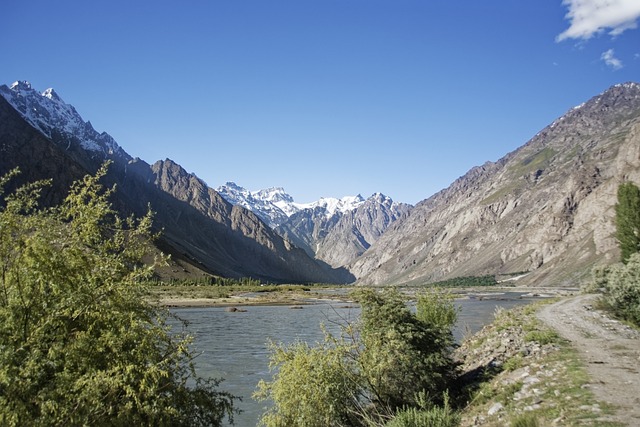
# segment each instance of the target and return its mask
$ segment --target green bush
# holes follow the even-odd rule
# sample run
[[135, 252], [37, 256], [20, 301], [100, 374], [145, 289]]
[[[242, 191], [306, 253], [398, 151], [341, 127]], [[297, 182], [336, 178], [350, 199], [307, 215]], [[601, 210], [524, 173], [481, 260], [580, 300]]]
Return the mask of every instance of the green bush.
[[608, 269], [604, 283], [604, 289], [603, 302], [613, 311], [616, 316], [640, 326], [640, 253], [631, 254], [626, 264], [617, 264], [612, 266]]
[[595, 266], [591, 271], [591, 280], [586, 282], [581, 285], [581, 293], [596, 293], [604, 291], [606, 289], [608, 278], [611, 268], [611, 266]]
[[447, 408], [435, 407], [429, 410], [422, 410], [415, 408], [411, 408], [400, 411], [391, 421], [386, 424], [386, 427], [454, 427], [458, 425], [460, 421], [459, 415]]
[[262, 416], [260, 425], [269, 426], [294, 426], [317, 427], [350, 425], [351, 407], [358, 386], [354, 380], [345, 353], [345, 348], [341, 346], [321, 345], [310, 347], [305, 343], [298, 342], [287, 346], [270, 345], [272, 352], [270, 365], [272, 368], [279, 367], [271, 382], [260, 381], [254, 397], [260, 400], [271, 398], [277, 404]]
[[388, 289], [380, 293], [370, 289], [362, 289], [353, 294], [363, 307], [358, 327], [360, 342], [360, 351], [357, 359], [360, 372], [366, 379], [369, 394], [375, 405], [393, 410], [408, 405], [414, 405], [416, 396], [421, 392], [425, 392], [434, 397], [440, 396], [454, 378], [454, 364], [451, 358], [452, 347], [454, 342], [452, 331], [457, 313], [452, 301], [441, 293], [435, 292], [419, 295], [416, 315], [412, 314], [399, 291], [395, 289]]
[[626, 264], [630, 256], [640, 250], [640, 190], [634, 183], [626, 182], [618, 186], [617, 197], [618, 202], [615, 207], [616, 215], [616, 234], [621, 252], [621, 261]]
[[555, 343], [561, 338], [555, 330], [546, 329], [544, 330], [538, 330], [530, 331], [526, 334], [524, 338], [525, 342], [537, 342], [542, 345]]
[[[426, 408], [424, 406], [418, 407], [412, 407], [403, 409], [397, 412], [392, 420], [385, 424], [385, 427], [454, 427], [459, 425], [461, 416], [450, 408], [446, 393], [443, 406], [433, 406]], [[430, 405], [426, 402], [424, 402], [426, 406]]]
[[360, 289], [353, 294], [363, 308], [358, 323], [344, 326], [340, 338], [326, 334], [325, 342], [313, 347], [301, 344], [291, 346], [279, 345], [272, 347], [271, 366], [276, 372], [271, 382], [261, 382], [255, 395], [260, 400], [273, 400], [273, 407], [264, 414], [260, 423], [268, 427], [285, 426], [356, 425], [381, 425], [401, 409], [427, 405], [431, 407], [442, 403], [440, 397], [455, 377], [455, 365], [451, 357], [454, 339], [451, 330], [456, 319], [456, 311], [451, 299], [440, 294], [426, 294], [419, 297], [416, 315], [411, 312], [399, 291], [391, 289], [380, 292], [370, 289]]
[[514, 427], [539, 427], [540, 424], [536, 415], [532, 413], [524, 413], [519, 415], [512, 421], [511, 426]]
[[174, 336], [165, 324], [166, 313], [146, 303], [145, 290], [141, 285], [151, 274], [153, 268], [140, 263], [151, 239], [151, 214], [139, 219], [118, 217], [107, 202], [112, 190], [104, 191], [98, 181], [106, 172], [106, 165], [97, 174], [75, 183], [61, 206], [40, 210], [35, 202], [46, 183], [30, 184], [5, 197], [2, 189], [15, 172], [0, 180], [0, 196], [4, 196], [0, 216], [0, 426], [146, 425], [173, 426], [219, 425], [224, 417], [232, 415], [232, 396], [216, 390], [218, 381], [206, 381], [195, 376], [188, 337]]

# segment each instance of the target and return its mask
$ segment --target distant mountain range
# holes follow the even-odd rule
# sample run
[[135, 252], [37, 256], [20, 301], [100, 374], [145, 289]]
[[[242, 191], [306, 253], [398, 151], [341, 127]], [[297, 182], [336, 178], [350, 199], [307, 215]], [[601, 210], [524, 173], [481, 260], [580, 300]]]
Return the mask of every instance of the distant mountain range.
[[295, 203], [292, 197], [281, 188], [272, 188], [256, 191], [249, 191], [234, 183], [230, 182], [216, 189], [226, 200], [233, 204], [242, 206], [252, 211], [279, 234], [307, 252], [310, 256], [325, 262], [335, 268], [341, 267], [356, 259], [376, 241], [392, 223], [408, 214], [411, 208], [408, 204], [394, 202], [391, 198], [379, 193], [374, 194], [366, 200], [360, 195], [338, 198], [324, 198], [308, 204]]
[[412, 207], [377, 193], [366, 199], [358, 195], [340, 199], [326, 198], [310, 204], [297, 204], [281, 187], [251, 192], [231, 182], [215, 190], [168, 158], [151, 165], [126, 153], [107, 133], [99, 133], [51, 89], [40, 94], [24, 81], [0, 88], [0, 175], [18, 165], [23, 182], [53, 177], [53, 187], [42, 196], [45, 204], [59, 203], [72, 181], [96, 170], [107, 159], [113, 160], [106, 185], [117, 184], [115, 207], [124, 213], [143, 214], [150, 203], [156, 214], [156, 225], [164, 230], [158, 249], [173, 254], [173, 265], [158, 274], [164, 277], [199, 277], [214, 274], [230, 277], [252, 277], [274, 282], [321, 282], [372, 284], [424, 284], [460, 276], [494, 275], [520, 278], [518, 283], [539, 286], [576, 286], [589, 275], [593, 265], [614, 262], [619, 256], [615, 235], [614, 212], [618, 184], [629, 180], [640, 184], [640, 85], [632, 83], [619, 84], [567, 112], [516, 150], [497, 161], [473, 168], [445, 189]]
[[212, 274], [230, 277], [252, 277], [271, 282], [328, 282], [341, 283], [353, 281], [353, 277], [344, 269], [334, 269], [309, 257], [306, 252], [283, 239], [249, 210], [229, 203], [201, 180], [169, 159], [151, 165], [126, 153], [108, 134], [95, 131], [90, 122], [85, 122], [73, 107], [65, 103], [51, 88], [39, 94], [28, 82], [17, 82], [9, 87], [3, 84], [0, 88], [0, 175], [17, 166], [23, 171], [21, 178], [23, 182], [53, 177], [54, 186], [44, 196], [44, 202], [50, 204], [59, 202], [64, 196], [71, 182], [88, 173], [94, 173], [105, 160], [113, 160], [107, 178], [107, 185], [117, 184], [114, 206], [125, 214], [134, 213], [142, 216], [150, 204], [155, 213], [155, 225], [163, 230], [159, 248], [173, 255], [174, 263], [171, 268], [163, 273], [168, 277], [191, 277]]
[[232, 204], [245, 207], [253, 212], [272, 228], [276, 228], [287, 221], [289, 217], [303, 210], [319, 208], [328, 216], [344, 213], [355, 209], [366, 200], [360, 195], [344, 197], [340, 199], [334, 198], [322, 198], [317, 201], [305, 204], [296, 203], [291, 196], [281, 187], [274, 187], [256, 191], [250, 191], [232, 182], [227, 182], [227, 184], [216, 188], [217, 192]]

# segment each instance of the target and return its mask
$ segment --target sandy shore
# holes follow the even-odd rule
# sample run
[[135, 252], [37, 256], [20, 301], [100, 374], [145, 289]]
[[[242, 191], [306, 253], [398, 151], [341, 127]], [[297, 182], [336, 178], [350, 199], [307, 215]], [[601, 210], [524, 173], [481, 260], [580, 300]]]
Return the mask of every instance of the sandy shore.
[[[205, 298], [167, 295], [157, 296], [156, 304], [166, 307], [223, 307], [269, 305], [292, 305], [292, 306], [313, 304], [333, 301], [343, 302], [347, 304], [352, 303], [345, 295], [334, 295], [330, 293], [324, 294], [288, 291], [288, 292], [243, 293], [222, 298]], [[521, 292], [530, 297], [549, 297], [563, 295], [571, 295], [576, 293], [577, 289], [502, 287], [495, 287], [449, 289], [452, 293], [457, 294], [459, 298], [476, 297], [480, 296], [484, 298], [504, 292]]]
[[227, 307], [246, 306], [269, 305], [286, 305], [296, 306], [321, 303], [323, 302], [340, 301], [348, 302], [346, 299], [332, 296], [318, 296], [317, 294], [307, 295], [300, 293], [278, 292], [272, 292], [263, 294], [236, 295], [225, 298], [200, 298], [178, 297], [167, 296], [159, 298], [156, 302], [159, 305], [166, 307]]

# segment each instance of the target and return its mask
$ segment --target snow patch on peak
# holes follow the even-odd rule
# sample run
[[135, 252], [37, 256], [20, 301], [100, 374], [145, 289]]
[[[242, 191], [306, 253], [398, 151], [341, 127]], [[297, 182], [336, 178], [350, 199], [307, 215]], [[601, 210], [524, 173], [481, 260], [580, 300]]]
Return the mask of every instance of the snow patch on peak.
[[338, 213], [345, 213], [357, 209], [366, 200], [359, 194], [355, 196], [346, 196], [340, 199], [328, 197], [326, 198], [322, 198], [318, 201], [303, 205], [297, 205], [300, 209], [311, 208], [309, 209], [321, 208], [326, 210], [326, 216], [330, 217]]
[[385, 195], [379, 192], [375, 192], [368, 200], [371, 200], [381, 204], [386, 204], [392, 202], [392, 199]]
[[398, 202], [396, 202], [391, 198], [379, 192], [376, 192], [366, 200], [366, 203], [374, 203], [385, 207], [385, 208], [393, 210], [405, 204]]
[[238, 185], [234, 182], [229, 181], [224, 185], [220, 187], [219, 188], [223, 191], [244, 192], [248, 191], [245, 188]]
[[355, 196], [346, 196], [341, 198], [323, 197], [316, 201], [309, 203], [296, 203], [293, 198], [281, 187], [273, 187], [255, 191], [250, 191], [232, 182], [228, 182], [224, 185], [216, 188], [217, 192], [230, 203], [242, 206], [252, 211], [273, 229], [285, 223], [289, 217], [295, 214], [307, 212], [312, 216], [318, 216], [330, 219], [335, 216], [339, 216], [358, 209], [366, 203], [383, 205], [387, 208], [392, 209], [397, 205], [392, 199], [380, 193], [376, 193], [366, 200], [359, 194]]
[[278, 203], [282, 202], [287, 203], [293, 203], [294, 201], [292, 196], [287, 193], [282, 187], [271, 187], [269, 188], [252, 192], [253, 196], [257, 198], [274, 203]]
[[41, 93], [34, 90], [28, 81], [16, 81], [9, 88], [5, 85], [0, 86], [0, 96], [4, 97], [23, 118], [44, 135], [50, 139], [55, 135], [63, 135], [68, 142], [67, 147], [72, 141], [76, 141], [83, 149], [97, 154], [105, 158], [118, 157], [127, 162], [132, 159], [116, 142], [111, 136], [104, 132], [100, 135], [89, 122], [85, 122], [72, 105], [66, 104], [54, 90], [50, 88]]
[[286, 221], [291, 216], [302, 210], [309, 209], [313, 210], [320, 209], [328, 219], [334, 215], [354, 210], [366, 201], [361, 195], [344, 197], [340, 199], [327, 197], [311, 203], [304, 204], [296, 203], [293, 198], [281, 187], [272, 187], [255, 191], [250, 191], [232, 182], [228, 182], [224, 185], [219, 187], [215, 190], [230, 203], [242, 206], [252, 211], [270, 226], [274, 228]]
[[51, 100], [59, 102], [63, 102], [62, 100], [52, 87], [42, 92], [42, 96], [43, 96]]
[[10, 87], [11, 90], [16, 91], [27, 91], [32, 90], [31, 84], [27, 81], [15, 81]]
[[630, 82], [620, 83], [613, 86], [617, 88], [634, 89], [640, 89], [640, 85], [639, 83], [628, 81]]
[[[288, 204], [280, 205], [280, 200], [273, 197], [275, 192], [264, 190], [252, 192], [240, 186], [233, 182], [228, 182], [224, 185], [215, 189], [225, 200], [232, 204], [241, 206], [253, 212], [262, 220], [271, 227], [274, 228], [286, 220], [290, 214], [284, 211], [288, 208]], [[280, 199], [292, 198], [282, 190], [283, 195]]]

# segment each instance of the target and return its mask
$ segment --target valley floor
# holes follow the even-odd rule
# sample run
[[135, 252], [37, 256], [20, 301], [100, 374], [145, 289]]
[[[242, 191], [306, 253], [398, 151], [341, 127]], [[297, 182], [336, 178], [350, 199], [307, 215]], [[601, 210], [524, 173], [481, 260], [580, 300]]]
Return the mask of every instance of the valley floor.
[[640, 425], [640, 332], [610, 318], [593, 307], [597, 295], [578, 295], [543, 307], [537, 314], [539, 319], [554, 329], [574, 346], [585, 365], [590, 378], [589, 388], [598, 400], [611, 404], [616, 411], [611, 415], [612, 421], [617, 421], [630, 426]]

